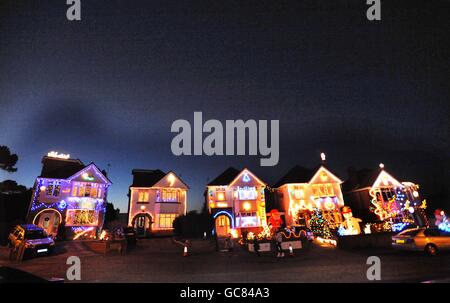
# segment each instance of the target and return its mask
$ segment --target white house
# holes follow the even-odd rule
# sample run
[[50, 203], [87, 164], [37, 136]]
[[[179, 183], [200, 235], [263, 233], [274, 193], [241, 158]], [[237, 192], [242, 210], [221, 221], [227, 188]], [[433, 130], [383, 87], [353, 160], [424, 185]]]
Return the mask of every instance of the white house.
[[171, 234], [173, 231], [173, 222], [177, 216], [186, 214], [187, 204], [187, 192], [189, 188], [173, 171], [166, 173], [158, 169], [154, 170], [135, 169], [132, 171], [133, 177], [133, 182], [129, 188], [128, 225], [135, 228], [138, 236], [145, 237], [154, 234]]

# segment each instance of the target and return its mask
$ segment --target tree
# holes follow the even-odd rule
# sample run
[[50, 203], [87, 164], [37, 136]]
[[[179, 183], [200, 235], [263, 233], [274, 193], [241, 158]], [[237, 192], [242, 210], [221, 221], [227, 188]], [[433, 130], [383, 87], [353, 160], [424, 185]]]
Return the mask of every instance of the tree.
[[208, 235], [212, 229], [213, 223], [211, 216], [207, 213], [199, 213], [195, 210], [189, 212], [185, 215], [177, 217], [173, 223], [174, 231], [175, 235], [179, 236], [195, 238], [202, 238], [205, 231]]
[[9, 172], [13, 172], [17, 171], [17, 168], [13, 166], [15, 166], [18, 160], [18, 156], [16, 154], [12, 154], [7, 146], [0, 146], [0, 168]]
[[106, 205], [105, 220], [105, 224], [109, 223], [118, 219], [120, 211], [120, 209], [118, 208], [114, 208], [114, 204], [109, 202], [107, 202]]
[[315, 209], [311, 216], [310, 222], [309, 223], [311, 231], [313, 232], [315, 236], [317, 236], [321, 237], [325, 239], [331, 239], [332, 235], [327, 221], [323, 218], [322, 214], [319, 210]]

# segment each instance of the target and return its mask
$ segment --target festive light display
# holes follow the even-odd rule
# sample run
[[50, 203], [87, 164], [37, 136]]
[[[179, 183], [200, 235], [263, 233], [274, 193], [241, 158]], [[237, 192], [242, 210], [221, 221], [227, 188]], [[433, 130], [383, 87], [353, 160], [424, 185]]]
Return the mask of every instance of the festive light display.
[[362, 222], [362, 220], [354, 217], [350, 208], [351, 207], [344, 206], [342, 210], [342, 213], [345, 219], [341, 224], [338, 230], [339, 235], [343, 236], [346, 235], [357, 235], [361, 233], [360, 224], [358, 223]]
[[65, 154], [59, 153], [55, 151], [50, 151], [47, 155], [48, 157], [62, 159], [68, 159], [70, 158], [70, 154]]
[[332, 239], [332, 234], [327, 221], [323, 218], [322, 213], [316, 207], [313, 212], [311, 218], [309, 222], [310, 228], [316, 237], [318, 237], [326, 239]]
[[435, 225], [441, 230], [445, 232], [450, 232], [450, 223], [444, 211], [439, 209], [436, 209], [434, 213], [435, 217]]
[[[78, 239], [87, 235], [94, 237], [96, 228], [102, 229], [103, 221], [103, 216], [106, 211], [106, 204], [104, 199], [111, 183], [107, 179], [94, 164], [90, 164], [72, 176], [66, 179], [42, 178], [37, 178], [35, 184], [27, 221], [45, 228], [49, 234], [56, 236], [59, 230], [54, 224], [44, 225], [44, 222], [53, 219], [56, 224], [64, 223], [65, 227], [69, 237], [73, 235], [73, 239]], [[51, 155], [56, 158], [61, 158], [54, 154]], [[80, 176], [82, 180], [78, 179]]]

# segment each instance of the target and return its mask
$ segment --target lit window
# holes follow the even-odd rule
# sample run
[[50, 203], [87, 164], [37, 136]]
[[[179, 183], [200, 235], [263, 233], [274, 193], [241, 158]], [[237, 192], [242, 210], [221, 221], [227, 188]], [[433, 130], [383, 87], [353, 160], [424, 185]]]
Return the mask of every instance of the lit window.
[[46, 189], [46, 194], [47, 196], [51, 196], [53, 192], [53, 183], [49, 183]]
[[59, 183], [55, 183], [54, 189], [53, 192], [53, 196], [57, 197], [58, 196], [59, 196], [61, 188], [61, 185]]
[[68, 209], [66, 216], [66, 226], [96, 226], [98, 221], [98, 212], [94, 210], [78, 209]]
[[255, 187], [238, 187], [238, 194], [239, 200], [255, 200], [257, 197], [257, 192]]
[[93, 187], [91, 190], [91, 195], [90, 196], [94, 198], [97, 197], [97, 189], [98, 191], [97, 187]]
[[177, 190], [165, 189], [163, 189], [162, 192], [162, 201], [167, 202], [177, 202], [179, 201], [179, 197], [178, 192]]
[[304, 196], [304, 190], [302, 188], [298, 187], [294, 187], [294, 195], [295, 199], [302, 199]]
[[225, 199], [225, 192], [223, 191], [217, 191], [217, 200], [220, 201], [224, 201]]
[[146, 191], [139, 191], [138, 196], [138, 202], [148, 202], [149, 198], [149, 193]]
[[77, 186], [73, 186], [72, 193], [71, 195], [73, 196], [77, 196], [78, 187]]
[[160, 228], [173, 228], [173, 222], [177, 216], [177, 214], [159, 214], [158, 217], [158, 224]]
[[98, 193], [97, 197], [100, 198], [102, 197], [102, 189], [100, 188], [98, 189]]
[[82, 185], [80, 185], [78, 192], [78, 197], [83, 197], [85, 192], [85, 187]]
[[91, 191], [91, 184], [86, 184], [85, 187], [85, 191], [84, 196], [86, 197], [90, 197]]

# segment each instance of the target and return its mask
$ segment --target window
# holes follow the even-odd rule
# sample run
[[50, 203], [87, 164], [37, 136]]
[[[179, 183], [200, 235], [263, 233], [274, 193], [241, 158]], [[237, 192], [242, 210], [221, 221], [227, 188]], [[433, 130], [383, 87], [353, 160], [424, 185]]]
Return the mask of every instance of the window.
[[313, 196], [316, 197], [320, 197], [335, 196], [334, 191], [332, 184], [321, 184], [319, 185], [315, 184], [317, 185], [312, 185]]
[[98, 183], [75, 183], [72, 189], [72, 191], [71, 195], [75, 197], [83, 197], [100, 198], [101, 196], [101, 189]]
[[46, 188], [46, 195], [48, 196], [52, 196], [56, 197], [59, 196], [61, 188], [60, 182], [55, 181], [53, 182], [49, 182]]
[[61, 189], [61, 185], [59, 183], [55, 183], [54, 189], [53, 192], [53, 196], [55, 196], [55, 197], [59, 196], [60, 191]]
[[73, 186], [72, 190], [72, 194], [71, 195], [75, 197], [77, 196], [78, 186]]
[[179, 201], [179, 197], [178, 192], [177, 190], [169, 189], [163, 189], [162, 192], [162, 201], [167, 202], [177, 202]]
[[216, 196], [218, 201], [224, 201], [226, 196], [225, 193], [225, 191], [223, 190], [219, 190], [217, 191], [216, 192]]
[[294, 195], [295, 199], [300, 200], [298, 199], [303, 199], [304, 197], [304, 191], [301, 187], [297, 186], [295, 186], [294, 189]]
[[149, 192], [147, 191], [139, 191], [138, 194], [138, 203], [143, 202], [148, 202], [149, 200]]
[[53, 183], [49, 183], [46, 189], [46, 194], [47, 196], [51, 196], [53, 192]]
[[177, 216], [177, 214], [159, 214], [158, 217], [158, 224], [160, 228], [173, 228], [173, 222]]
[[257, 192], [255, 187], [238, 187], [238, 194], [239, 200], [256, 200], [257, 196]]
[[91, 191], [91, 184], [86, 184], [85, 186], [85, 190], [84, 197], [90, 197]]
[[[95, 186], [91, 188], [91, 195], [89, 196], [93, 197], [97, 197], [97, 187]], [[94, 185], [96, 185], [95, 183]]]
[[78, 194], [79, 197], [83, 197], [85, 192], [85, 187], [81, 185], [80, 185], [79, 189]]
[[66, 220], [66, 226], [97, 226], [98, 212], [94, 210], [80, 209], [70, 209], [67, 211]]

